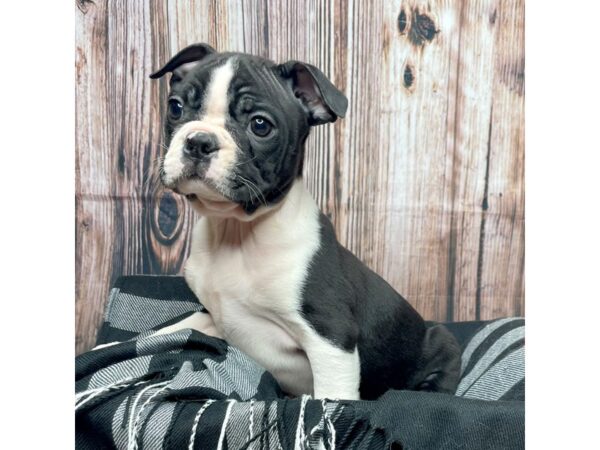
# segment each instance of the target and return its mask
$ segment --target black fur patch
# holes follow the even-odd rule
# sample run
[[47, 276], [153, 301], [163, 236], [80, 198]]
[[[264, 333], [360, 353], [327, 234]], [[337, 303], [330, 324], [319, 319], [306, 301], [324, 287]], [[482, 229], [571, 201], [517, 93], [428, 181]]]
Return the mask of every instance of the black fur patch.
[[350, 351], [357, 345], [361, 362], [361, 399], [376, 399], [387, 390], [414, 387], [417, 381], [414, 377], [422, 367], [421, 358], [426, 331], [425, 323], [413, 307], [386, 282], [338, 243], [333, 226], [325, 215], [320, 214], [321, 244], [311, 263], [302, 295], [302, 314], [318, 333], [340, 348]]

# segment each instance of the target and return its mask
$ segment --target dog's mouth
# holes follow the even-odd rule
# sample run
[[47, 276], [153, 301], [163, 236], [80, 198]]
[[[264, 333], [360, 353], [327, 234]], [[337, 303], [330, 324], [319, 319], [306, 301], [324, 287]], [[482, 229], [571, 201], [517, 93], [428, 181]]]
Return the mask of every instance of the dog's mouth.
[[227, 195], [223, 193], [223, 189], [218, 187], [216, 183], [209, 179], [194, 173], [190, 174], [182, 174], [173, 181], [169, 183], [163, 182], [163, 186], [167, 188], [191, 201], [200, 198], [205, 198], [209, 200], [217, 200], [222, 201], [229, 200]]
[[198, 207], [205, 211], [222, 212], [226, 212], [234, 209], [239, 206], [237, 202], [233, 201], [229, 196], [222, 192], [224, 189], [217, 186], [210, 180], [194, 175], [179, 180], [172, 189], [175, 192], [180, 194], [186, 198], [193, 206]]
[[[235, 183], [239, 177], [232, 175], [233, 180], [229, 177], [217, 182], [201, 172], [187, 168], [175, 178], [167, 181], [164, 177], [160, 177], [164, 187], [184, 197], [194, 209], [202, 214], [215, 215], [223, 217], [233, 214], [237, 217], [244, 219], [250, 218], [260, 205], [267, 206], [265, 196], [253, 185], [249, 186], [250, 181]], [[244, 187], [248, 187], [247, 196]]]

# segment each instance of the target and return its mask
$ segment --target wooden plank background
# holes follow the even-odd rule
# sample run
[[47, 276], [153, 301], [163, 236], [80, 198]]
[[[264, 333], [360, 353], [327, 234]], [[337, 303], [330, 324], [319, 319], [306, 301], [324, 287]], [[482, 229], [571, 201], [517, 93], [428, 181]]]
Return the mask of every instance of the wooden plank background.
[[147, 76], [184, 45], [205, 41], [219, 50], [244, 51], [280, 61], [300, 59], [320, 67], [349, 97], [348, 116], [334, 125], [316, 128], [308, 142], [305, 183], [335, 225], [340, 241], [402, 293], [428, 319], [445, 321], [483, 319], [524, 314], [524, 0], [350, 0], [316, 1], [168, 0], [76, 1], [76, 331], [76, 350], [79, 354], [93, 344], [109, 288], [119, 274], [179, 274], [189, 249], [189, 235], [195, 216], [179, 197], [156, 189], [147, 181], [161, 149], [161, 116], [167, 91], [166, 81], [152, 82]]

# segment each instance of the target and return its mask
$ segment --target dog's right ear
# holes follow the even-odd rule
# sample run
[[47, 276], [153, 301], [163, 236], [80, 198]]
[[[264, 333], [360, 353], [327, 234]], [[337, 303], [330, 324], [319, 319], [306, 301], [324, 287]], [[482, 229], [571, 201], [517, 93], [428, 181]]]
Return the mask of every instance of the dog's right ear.
[[216, 50], [209, 45], [204, 43], [200, 43], [191, 45], [181, 50], [166, 63], [162, 68], [150, 75], [150, 79], [157, 79], [169, 72], [174, 73], [169, 81], [170, 85], [182, 79], [185, 75], [190, 70], [200, 61], [208, 55], [216, 52]]
[[289, 80], [290, 86], [296, 98], [300, 101], [308, 115], [309, 125], [317, 125], [336, 121], [338, 117], [344, 117], [347, 109], [348, 103], [346, 96], [332, 84], [322, 72], [316, 67], [309, 64], [293, 60], [277, 66], [280, 74], [283, 78]]

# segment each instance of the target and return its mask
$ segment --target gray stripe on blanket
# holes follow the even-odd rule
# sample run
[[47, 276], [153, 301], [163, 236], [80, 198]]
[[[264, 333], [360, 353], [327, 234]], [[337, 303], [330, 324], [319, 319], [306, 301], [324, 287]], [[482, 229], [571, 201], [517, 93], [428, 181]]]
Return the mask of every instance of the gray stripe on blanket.
[[113, 440], [116, 448], [123, 449], [127, 447], [128, 436], [127, 419], [125, 416], [125, 412], [127, 408], [130, 401], [130, 397], [126, 397], [120, 404], [114, 414], [112, 420], [112, 428], [111, 426]]
[[[250, 416], [251, 406], [249, 402], [243, 403], [235, 403], [232, 408], [226, 432], [228, 448], [241, 448], [248, 442], [250, 434]], [[254, 402], [252, 405], [252, 411], [254, 412]]]
[[[154, 328], [166, 322], [187, 312], [196, 311], [200, 312], [204, 310], [201, 304], [189, 302], [160, 300], [123, 293], [118, 293], [118, 301], [112, 302], [111, 307], [107, 313], [107, 321], [113, 327], [132, 332], [140, 332]], [[135, 310], [135, 315], [130, 314]]]
[[526, 327], [522, 326], [511, 330], [496, 341], [477, 362], [473, 369], [463, 378], [462, 377], [455, 395], [462, 396], [466, 391], [490, 366], [502, 352], [513, 344], [524, 338], [525, 328]]
[[505, 324], [518, 320], [524, 320], [521, 318], [507, 318], [503, 319], [500, 319], [490, 323], [478, 332], [471, 339], [462, 354], [461, 359], [461, 366], [463, 373], [467, 366], [474, 352], [483, 342], [490, 335], [496, 330]]
[[[144, 429], [143, 439], [139, 439], [143, 442], [143, 449], [162, 449], [164, 440], [169, 427], [176, 403], [172, 402], [166, 402], [160, 404], [146, 419], [146, 423], [142, 422]], [[151, 411], [152, 411], [152, 408], [147, 408]]]
[[142, 356], [120, 362], [99, 370], [92, 376], [86, 389], [93, 389], [106, 386], [122, 380], [139, 377], [141, 377], [147, 374], [152, 356]]
[[182, 346], [186, 344], [192, 333], [192, 329], [183, 329], [169, 334], [153, 336], [139, 337], [136, 340], [136, 351], [138, 355], [149, 355], [156, 354], [167, 351], [171, 351], [178, 346]]
[[249, 399], [256, 395], [261, 378], [265, 370], [247, 356], [233, 347], [229, 347], [225, 360], [218, 362], [207, 358], [202, 361], [206, 367], [206, 370], [194, 371], [191, 362], [185, 362], [169, 387], [176, 390], [192, 386], [200, 386], [210, 388], [227, 395], [236, 393], [244, 400]]
[[467, 398], [473, 398], [485, 400], [499, 400], [515, 385], [525, 378], [525, 374], [523, 361], [525, 349], [521, 347], [514, 352], [510, 353], [491, 368], [485, 373], [467, 389], [463, 396]]

